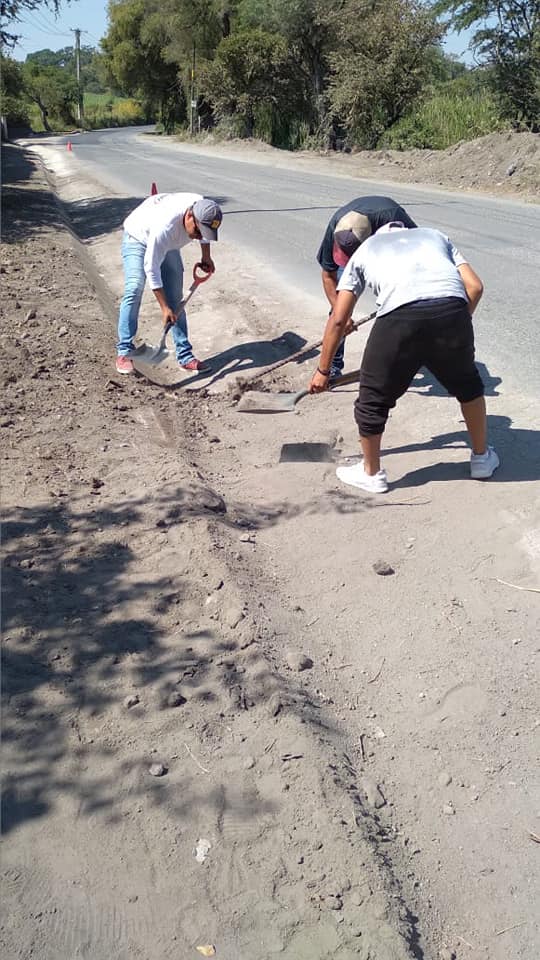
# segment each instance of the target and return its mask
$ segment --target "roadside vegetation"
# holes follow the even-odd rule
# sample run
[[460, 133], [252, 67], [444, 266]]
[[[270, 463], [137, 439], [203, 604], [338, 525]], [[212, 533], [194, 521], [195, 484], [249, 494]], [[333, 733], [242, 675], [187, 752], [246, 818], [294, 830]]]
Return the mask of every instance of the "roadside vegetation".
[[[35, 130], [66, 130], [76, 125], [91, 128], [157, 122], [159, 131], [193, 136], [211, 131], [218, 137], [257, 138], [286, 149], [446, 148], [452, 144], [510, 127], [538, 132], [540, 113], [540, 0], [516, 3], [512, 0], [338, 0], [331, 6], [319, 0], [109, 0], [109, 25], [99, 50], [81, 47], [81, 87], [77, 85], [74, 49], [44, 50], [28, 55], [23, 65], [2, 55], [2, 112], [12, 126], [30, 122]], [[444, 54], [441, 45], [446, 30], [472, 28], [476, 64], [471, 68]], [[39, 0], [22, 0], [22, 5], [39, 6]]]

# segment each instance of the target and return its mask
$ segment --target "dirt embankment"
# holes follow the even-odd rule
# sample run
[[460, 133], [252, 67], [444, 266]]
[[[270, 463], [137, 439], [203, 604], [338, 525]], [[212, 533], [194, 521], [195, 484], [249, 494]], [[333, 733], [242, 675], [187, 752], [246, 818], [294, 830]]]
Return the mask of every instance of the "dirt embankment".
[[509, 131], [462, 142], [441, 151], [416, 149], [407, 151], [387, 150], [362, 151], [349, 154], [331, 151], [322, 153], [303, 151], [292, 154], [271, 147], [259, 141], [254, 142], [237, 141], [227, 142], [215, 141], [211, 136], [200, 139], [201, 144], [213, 144], [215, 152], [223, 151], [231, 155], [245, 155], [247, 148], [276, 164], [303, 163], [312, 166], [320, 163], [329, 164], [331, 171], [346, 176], [394, 182], [429, 184], [453, 190], [478, 191], [513, 196], [536, 202], [540, 201], [540, 135], [526, 132], [518, 133]]

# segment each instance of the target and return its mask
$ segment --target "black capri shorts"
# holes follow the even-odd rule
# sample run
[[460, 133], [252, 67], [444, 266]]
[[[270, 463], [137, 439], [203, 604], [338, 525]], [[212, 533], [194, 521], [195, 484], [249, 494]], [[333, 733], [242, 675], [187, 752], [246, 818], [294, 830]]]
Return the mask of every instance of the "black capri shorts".
[[426, 367], [446, 390], [461, 403], [471, 402], [484, 394], [484, 386], [474, 360], [474, 333], [468, 304], [461, 298], [418, 301], [405, 305], [377, 319], [366, 344], [361, 366], [359, 394], [355, 404], [355, 418], [361, 436], [379, 435], [384, 432], [389, 411], [406, 391], [421, 367]]

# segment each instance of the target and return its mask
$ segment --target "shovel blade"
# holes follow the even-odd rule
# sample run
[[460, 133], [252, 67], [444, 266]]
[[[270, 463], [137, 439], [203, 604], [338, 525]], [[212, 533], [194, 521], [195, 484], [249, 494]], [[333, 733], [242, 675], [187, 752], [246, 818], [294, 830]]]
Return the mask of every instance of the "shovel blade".
[[137, 361], [150, 365], [158, 365], [170, 355], [170, 351], [166, 348], [154, 347], [145, 344], [132, 354], [132, 358]]
[[263, 391], [250, 391], [245, 393], [240, 399], [236, 409], [241, 412], [254, 413], [270, 413], [293, 412], [298, 401], [307, 395], [307, 391], [303, 390], [295, 393], [267, 393]]

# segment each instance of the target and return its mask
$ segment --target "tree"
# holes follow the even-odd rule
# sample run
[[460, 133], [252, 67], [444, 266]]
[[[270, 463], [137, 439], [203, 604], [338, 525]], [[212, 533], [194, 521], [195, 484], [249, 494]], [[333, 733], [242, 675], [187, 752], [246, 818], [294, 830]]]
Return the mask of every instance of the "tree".
[[[239, 22], [247, 27], [256, 26], [283, 35], [288, 43], [305, 88], [305, 119], [309, 122], [311, 134], [328, 134], [328, 112], [327, 85], [330, 72], [329, 55], [336, 42], [334, 28], [336, 16], [324, 16], [329, 6], [321, 0], [240, 0], [238, 11]], [[340, 5], [338, 1], [332, 8], [337, 16]]]
[[260, 29], [252, 29], [238, 32], [222, 40], [216, 51], [214, 60], [205, 64], [201, 72], [201, 85], [205, 96], [211, 104], [218, 120], [233, 117], [238, 119], [241, 125], [240, 136], [253, 137], [257, 115], [267, 110], [273, 115], [281, 109], [286, 109], [289, 102], [295, 96], [293, 79], [294, 69], [287, 44], [283, 37], [267, 33]]
[[331, 108], [335, 117], [343, 123], [356, 143], [367, 148], [373, 148], [384, 131], [399, 119], [410, 106], [429, 77], [433, 60], [431, 51], [444, 32], [444, 27], [436, 21], [433, 12], [416, 0], [345, 0], [338, 12], [333, 11], [326, 16], [337, 19], [336, 27], [338, 47], [329, 57], [334, 73], [330, 85]]
[[24, 64], [22, 69], [25, 91], [29, 99], [37, 105], [40, 112], [44, 128], [47, 132], [51, 131], [49, 118], [63, 125], [75, 123], [74, 114], [74, 107], [78, 100], [78, 87], [76, 78], [61, 68], [53, 66], [42, 66], [37, 63], [28, 62]]
[[[22, 14], [34, 11], [43, 6], [57, 14], [60, 6], [60, 0], [0, 0], [0, 46], [13, 47], [17, 40], [19, 35], [7, 31], [3, 25], [18, 21]], [[70, 0], [65, 0], [68, 4]]]
[[451, 25], [458, 31], [476, 26], [470, 45], [482, 63], [491, 65], [493, 86], [506, 116], [515, 122], [521, 122], [537, 131], [540, 123], [540, 0], [437, 0], [433, 7], [438, 14], [449, 14]]
[[145, 101], [150, 115], [157, 111], [166, 131], [172, 130], [175, 120], [185, 119], [186, 113], [185, 99], [178, 76], [178, 66], [165, 60], [164, 53], [169, 37], [167, 22], [156, 4], [151, 4], [146, 0], [121, 0], [109, 3], [109, 30], [101, 42], [104, 53], [103, 61], [107, 76], [117, 90], [128, 95], [141, 97]]
[[[89, 45], [80, 45], [80, 61], [82, 86], [85, 91], [100, 92], [104, 89], [101, 76], [101, 57], [96, 49]], [[25, 62], [38, 64], [42, 66], [53, 66], [62, 68], [76, 76], [76, 59], [74, 46], [70, 45], [55, 51], [47, 48], [28, 54]]]
[[2, 117], [6, 119], [8, 125], [23, 126], [28, 125], [28, 106], [25, 95], [22, 68], [20, 63], [0, 53], [0, 93]]

